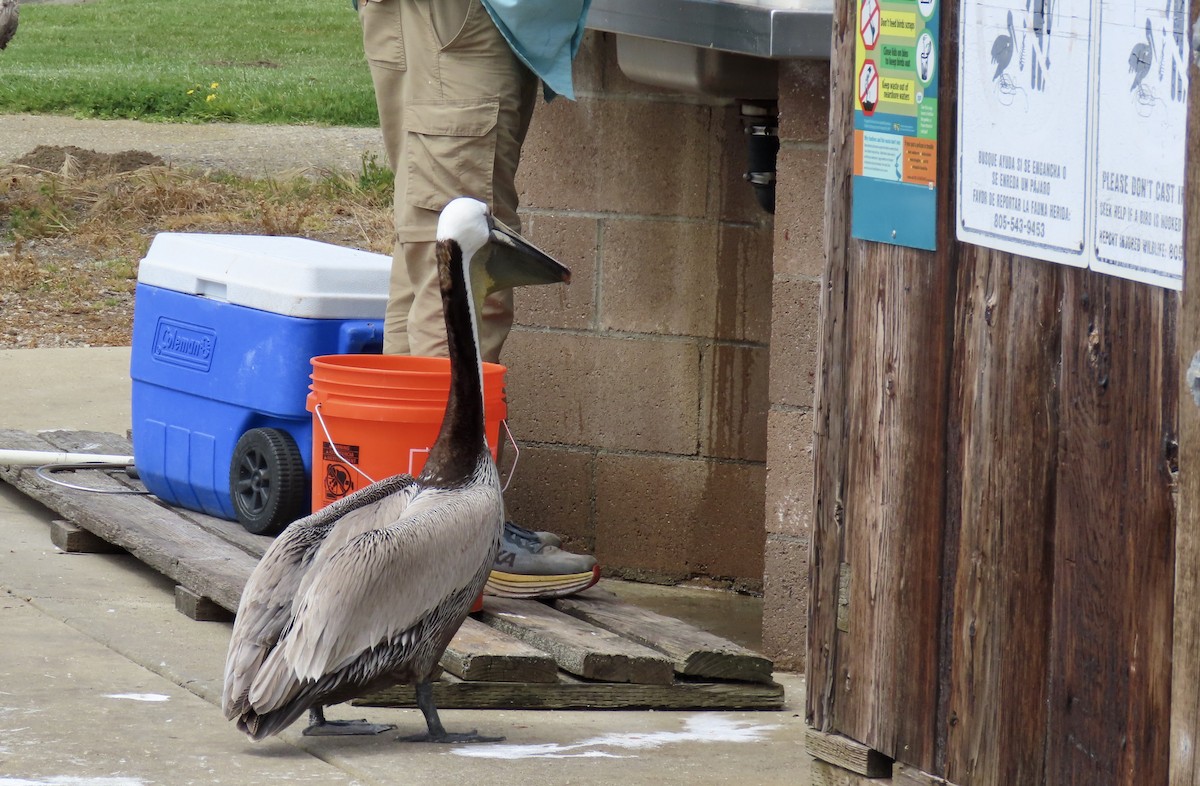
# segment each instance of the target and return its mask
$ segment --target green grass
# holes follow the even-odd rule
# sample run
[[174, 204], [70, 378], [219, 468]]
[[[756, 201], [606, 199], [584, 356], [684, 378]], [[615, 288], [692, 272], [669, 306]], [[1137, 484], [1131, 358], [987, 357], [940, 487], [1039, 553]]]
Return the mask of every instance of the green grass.
[[378, 123], [370, 76], [364, 59], [358, 19], [347, 0], [288, 0], [284, 2], [233, 0], [97, 0], [77, 5], [26, 4], [21, 8], [19, 30], [7, 49], [0, 53], [0, 112], [65, 113], [89, 117], [191, 122], [222, 121], [372, 126]]

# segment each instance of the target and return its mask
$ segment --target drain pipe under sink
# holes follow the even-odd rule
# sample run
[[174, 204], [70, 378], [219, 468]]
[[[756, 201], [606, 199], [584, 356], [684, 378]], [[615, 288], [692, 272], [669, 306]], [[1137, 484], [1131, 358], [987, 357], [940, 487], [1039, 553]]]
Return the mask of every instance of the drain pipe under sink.
[[758, 203], [767, 213], [775, 214], [776, 174], [777, 155], [780, 147], [778, 132], [777, 101], [742, 101], [740, 105], [740, 113], [747, 144], [748, 171], [742, 176], [753, 186]]

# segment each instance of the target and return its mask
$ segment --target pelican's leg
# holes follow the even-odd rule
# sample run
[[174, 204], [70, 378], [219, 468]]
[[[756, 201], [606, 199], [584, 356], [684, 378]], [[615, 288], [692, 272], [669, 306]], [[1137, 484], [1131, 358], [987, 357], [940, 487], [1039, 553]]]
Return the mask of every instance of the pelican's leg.
[[374, 735], [395, 729], [394, 724], [381, 724], [369, 723], [365, 719], [355, 720], [341, 720], [329, 721], [325, 719], [322, 706], [317, 705], [310, 709], [309, 717], [310, 725], [303, 730], [303, 736], [339, 736], [362, 735]]
[[481, 735], [475, 730], [464, 733], [447, 733], [440, 720], [433, 698], [432, 685], [429, 680], [416, 682], [415, 689], [417, 703], [425, 718], [428, 729], [426, 733], [399, 737], [399, 741], [414, 742], [457, 743], [478, 743], [499, 742], [504, 740], [504, 736], [494, 737]]

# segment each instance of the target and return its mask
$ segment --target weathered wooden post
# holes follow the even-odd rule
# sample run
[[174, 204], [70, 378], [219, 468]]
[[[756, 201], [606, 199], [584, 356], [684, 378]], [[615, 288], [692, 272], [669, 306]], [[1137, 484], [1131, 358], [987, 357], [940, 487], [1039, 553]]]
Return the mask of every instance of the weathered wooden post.
[[[1170, 762], [1171, 786], [1200, 786], [1200, 669], [1200, 381], [1200, 276], [1200, 145], [1200, 91], [1191, 89], [1188, 102], [1187, 161], [1185, 172], [1186, 209], [1184, 215], [1184, 236], [1186, 267], [1179, 330], [1179, 353], [1183, 384], [1180, 399], [1180, 478], [1178, 519], [1176, 529], [1174, 630], [1172, 671]], [[1200, 3], [1192, 2], [1190, 30], [1195, 30], [1200, 10]], [[1193, 37], [1191, 78], [1195, 79], [1196, 41]]]
[[[1200, 618], [1199, 479], [1187, 476], [1188, 457], [1200, 468], [1200, 413], [1189, 396], [1182, 403], [1184, 482], [1177, 548], [1174, 502], [1181, 371], [1200, 347], [1200, 307], [1186, 298], [1176, 349], [1179, 294], [1168, 289], [961, 242], [956, 237], [959, 14], [970, 0], [947, 0], [941, 5], [936, 252], [854, 239], [851, 228], [858, 0], [835, 3], [822, 354], [817, 406], [815, 517], [811, 569], [807, 714], [813, 729], [893, 760], [892, 782], [909, 786], [947, 782], [957, 786], [1181, 786], [1200, 782]], [[851, 767], [816, 760], [817, 783], [864, 784], [887, 772]], [[1200, 194], [1194, 169], [1188, 169], [1188, 260], [1197, 260]], [[1190, 98], [1189, 152], [1200, 150], [1195, 90]], [[1191, 269], [1184, 293], [1200, 291], [1200, 274]]]

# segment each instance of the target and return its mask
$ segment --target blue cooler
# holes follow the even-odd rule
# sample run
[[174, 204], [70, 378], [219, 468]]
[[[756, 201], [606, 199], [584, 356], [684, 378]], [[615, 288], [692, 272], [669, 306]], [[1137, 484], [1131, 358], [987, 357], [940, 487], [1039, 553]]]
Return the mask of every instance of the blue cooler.
[[252, 532], [272, 532], [309, 510], [312, 432], [311, 417], [305, 407], [313, 355], [380, 352], [391, 262], [387, 256], [292, 237], [158, 233], [140, 266], [136, 291], [131, 355], [133, 444], [135, 466], [147, 489], [167, 503], [241, 522]]

